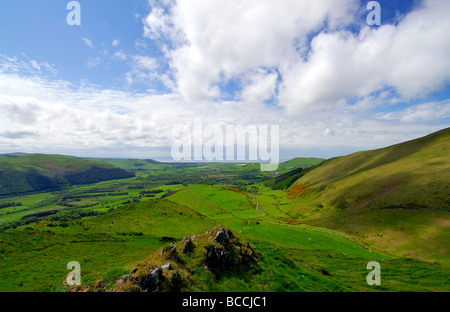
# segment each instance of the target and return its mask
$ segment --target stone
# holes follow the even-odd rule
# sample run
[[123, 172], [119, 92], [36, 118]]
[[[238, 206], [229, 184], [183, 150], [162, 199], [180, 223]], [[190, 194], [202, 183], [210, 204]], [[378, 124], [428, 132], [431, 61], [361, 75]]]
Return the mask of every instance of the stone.
[[230, 239], [234, 238], [234, 236], [231, 230], [229, 230], [221, 229], [216, 236], [214, 242], [218, 243], [221, 245], [225, 247], [226, 246], [229, 244]]
[[132, 275], [130, 274], [125, 276], [119, 281], [119, 285], [125, 284], [128, 280], [129, 281], [131, 282], [133, 279]]
[[224, 270], [231, 266], [233, 264], [232, 263], [230, 255], [226, 249], [219, 250], [216, 246], [212, 246], [207, 249], [207, 250], [204, 261], [205, 265], [209, 268], [217, 270]]
[[172, 292], [176, 292], [180, 291], [181, 287], [182, 281], [181, 277], [178, 271], [177, 271], [171, 276], [170, 281], [170, 283], [171, 287], [170, 287]]
[[190, 253], [194, 247], [194, 245], [191, 239], [192, 238], [188, 238], [186, 241], [186, 242], [183, 247], [182, 252], [182, 253], [187, 254], [185, 253]]
[[143, 278], [141, 280], [138, 285], [143, 289], [149, 291], [155, 291], [160, 284], [163, 278], [162, 272], [164, 271], [160, 268], [156, 268], [156, 269], [149, 271], [147, 275]]
[[175, 245], [172, 245], [169, 253], [167, 257], [166, 255], [166, 259], [169, 260], [177, 261], [178, 259], [178, 254], [177, 249]]

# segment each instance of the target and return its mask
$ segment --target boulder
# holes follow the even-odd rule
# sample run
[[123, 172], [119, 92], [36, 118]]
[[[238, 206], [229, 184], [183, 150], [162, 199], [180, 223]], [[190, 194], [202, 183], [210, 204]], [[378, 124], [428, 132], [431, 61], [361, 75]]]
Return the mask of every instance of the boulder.
[[155, 291], [162, 281], [163, 277], [162, 272], [163, 274], [163, 270], [161, 268], [157, 268], [153, 270], [150, 270], [146, 276], [139, 281], [139, 286], [143, 289], [149, 291]]
[[119, 286], [126, 283], [127, 281], [131, 281], [130, 282], [134, 279], [133, 278], [132, 274], [128, 274], [130, 275], [127, 275], [123, 277], [122, 278], [119, 282]]
[[185, 243], [182, 250], [182, 253], [187, 254], [185, 253], [190, 253], [194, 247], [194, 245], [191, 238], [188, 238]]
[[208, 248], [205, 254], [205, 257], [204, 262], [207, 267], [216, 270], [224, 270], [231, 266], [232, 262], [231, 257], [229, 253], [225, 248], [221, 250], [219, 250], [216, 246], [212, 246]]
[[234, 236], [231, 230], [220, 229], [214, 240], [214, 242], [218, 243], [223, 246], [225, 247], [229, 244], [230, 240], [230, 239], [234, 238]]
[[177, 249], [175, 245], [171, 245], [171, 248], [169, 253], [166, 257], [166, 260], [170, 260], [177, 261], [178, 259], [178, 254]]

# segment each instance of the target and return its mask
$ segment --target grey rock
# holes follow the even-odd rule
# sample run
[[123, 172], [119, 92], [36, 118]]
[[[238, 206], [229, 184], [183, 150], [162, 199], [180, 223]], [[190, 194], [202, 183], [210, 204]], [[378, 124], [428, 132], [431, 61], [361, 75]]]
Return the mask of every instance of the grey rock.
[[185, 253], [190, 253], [194, 247], [194, 245], [191, 239], [192, 238], [188, 238], [183, 247], [182, 252], [182, 253], [187, 254]]
[[216, 236], [214, 242], [218, 243], [223, 246], [225, 247], [226, 246], [229, 244], [230, 239], [234, 238], [234, 236], [231, 230], [227, 230], [221, 229]]
[[127, 282], [128, 281], [130, 281], [131, 282], [133, 278], [131, 274], [125, 276], [119, 281], [119, 285], [121, 285]]
[[157, 289], [163, 278], [162, 272], [164, 271], [160, 268], [156, 268], [155, 270], [149, 271], [147, 275], [139, 281], [139, 286], [143, 289], [149, 291], [153, 291]]

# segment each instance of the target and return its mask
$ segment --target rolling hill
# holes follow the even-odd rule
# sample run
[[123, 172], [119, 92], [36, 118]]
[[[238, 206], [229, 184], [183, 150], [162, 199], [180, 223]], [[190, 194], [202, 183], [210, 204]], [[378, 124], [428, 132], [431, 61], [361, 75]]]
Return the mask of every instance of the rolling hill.
[[49, 155], [35, 154], [5, 154], [0, 156], [0, 196], [8, 196], [34, 192], [39, 191], [45, 191], [58, 189], [64, 186], [73, 185], [94, 183], [107, 180], [133, 177], [135, 175], [130, 172], [105, 163], [82, 159], [69, 156]]
[[297, 198], [298, 206], [289, 213], [300, 219], [355, 235], [382, 249], [403, 254], [436, 260], [448, 258], [450, 211], [450, 127], [424, 137], [376, 150], [359, 152], [346, 156], [334, 158], [326, 161], [297, 180], [292, 187], [304, 187], [306, 191], [301, 199]]

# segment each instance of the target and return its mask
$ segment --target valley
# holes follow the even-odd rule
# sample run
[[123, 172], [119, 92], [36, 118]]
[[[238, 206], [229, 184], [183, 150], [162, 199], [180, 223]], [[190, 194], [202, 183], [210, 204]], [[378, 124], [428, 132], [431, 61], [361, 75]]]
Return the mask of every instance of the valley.
[[[9, 178], [0, 180], [0, 276], [0, 291], [173, 291], [175, 286], [177, 290], [188, 291], [449, 291], [450, 263], [449, 251], [449, 171], [448, 154], [450, 130], [446, 129], [429, 136], [383, 149], [358, 153], [333, 159], [296, 158], [280, 165], [276, 173], [261, 172], [257, 163], [163, 163], [152, 160], [79, 158], [54, 155], [9, 154], [0, 157], [0, 173]], [[82, 284], [76, 287], [64, 284], [67, 274], [66, 263], [77, 260], [81, 267]], [[367, 265], [371, 260], [381, 263], [382, 284], [370, 287], [366, 282]], [[220, 264], [221, 270], [215, 270], [212, 264], [208, 267], [207, 255], [212, 247], [227, 250], [231, 258]], [[145, 272], [155, 270], [169, 260], [171, 269], [162, 269], [160, 285], [150, 287]], [[232, 249], [216, 242], [219, 229], [232, 231]], [[175, 246], [178, 253], [176, 258], [161, 258], [161, 250], [170, 250]], [[253, 256], [248, 259], [234, 251], [244, 246]], [[182, 253], [189, 237], [193, 238], [192, 252]], [[125, 282], [119, 283], [125, 276], [131, 276]]]

